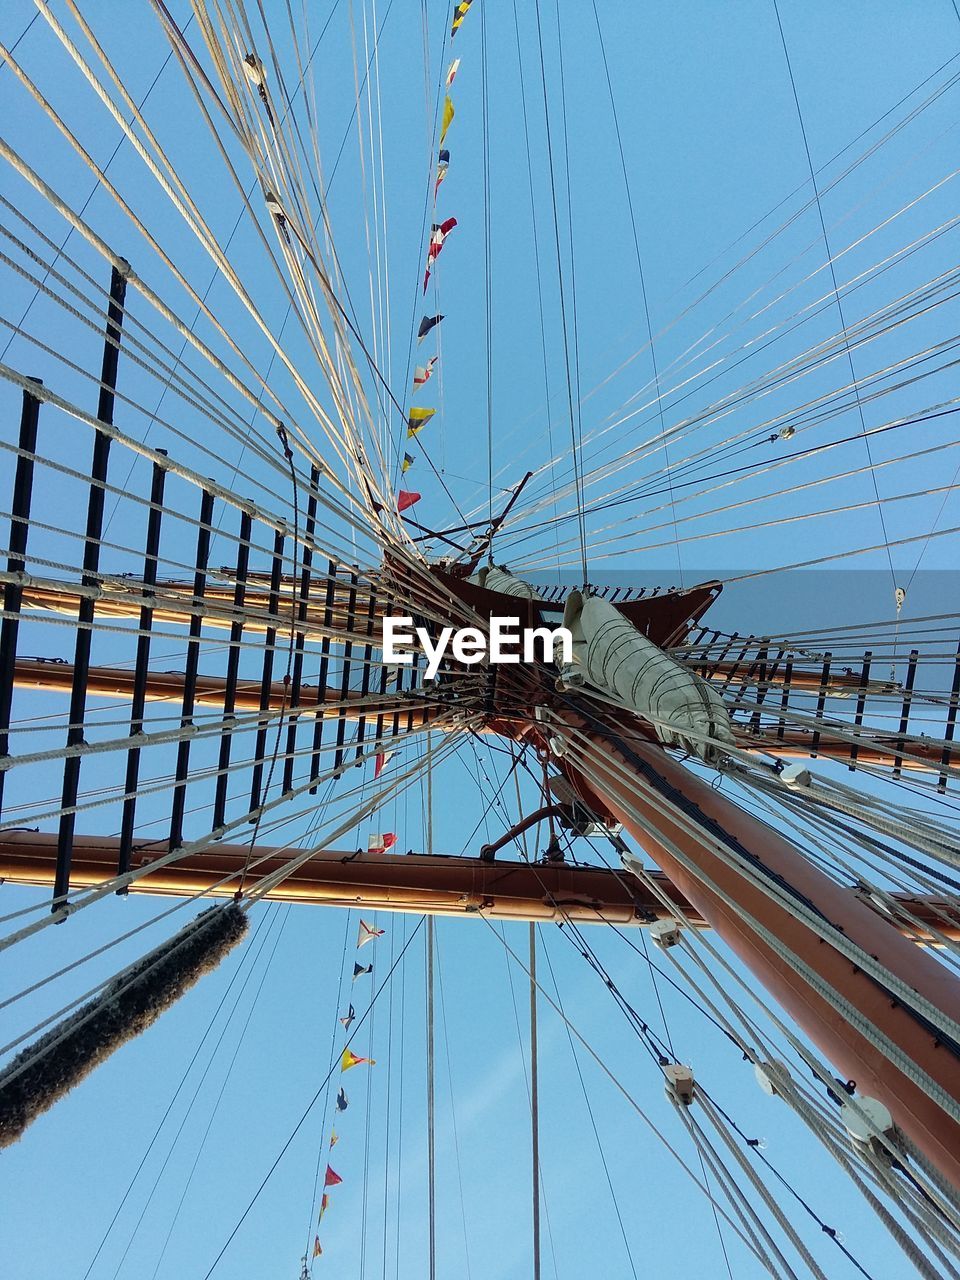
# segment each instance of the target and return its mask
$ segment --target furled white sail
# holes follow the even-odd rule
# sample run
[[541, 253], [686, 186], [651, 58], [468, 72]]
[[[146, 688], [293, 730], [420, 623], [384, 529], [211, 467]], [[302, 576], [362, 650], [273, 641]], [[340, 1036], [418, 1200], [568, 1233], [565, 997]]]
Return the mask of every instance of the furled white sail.
[[470, 578], [471, 582], [502, 594], [536, 600], [540, 598], [534, 588], [524, 581], [506, 570], [492, 566], [485, 566]]
[[666, 745], [677, 746], [713, 764], [724, 756], [723, 745], [735, 745], [728, 713], [717, 691], [688, 668], [680, 664], [646, 637], [607, 600], [572, 590], [567, 599], [563, 622], [573, 636], [573, 663], [561, 673], [566, 685], [586, 684], [630, 707], [653, 724], [659, 739]]

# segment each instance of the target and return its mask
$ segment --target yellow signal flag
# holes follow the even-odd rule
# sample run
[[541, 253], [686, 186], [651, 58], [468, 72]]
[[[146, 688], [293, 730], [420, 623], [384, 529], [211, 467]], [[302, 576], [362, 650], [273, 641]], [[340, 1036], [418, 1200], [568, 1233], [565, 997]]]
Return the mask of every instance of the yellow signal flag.
[[422, 428], [434, 415], [436, 410], [432, 408], [412, 408], [409, 412], [407, 423], [408, 428], [407, 433], [407, 438], [414, 438]]
[[341, 1060], [341, 1071], [344, 1072], [351, 1068], [361, 1064], [375, 1065], [375, 1061], [369, 1058], [357, 1056], [348, 1048], [344, 1048]]
[[455, 6], [451, 32], [451, 38], [455, 36], [474, 0], [460, 0]]
[[449, 94], [445, 95], [441, 120], [440, 145], [442, 146], [447, 132], [455, 116], [455, 112], [453, 104]]
[[405, 452], [403, 458], [401, 470], [405, 474], [413, 464], [415, 460], [414, 456]]

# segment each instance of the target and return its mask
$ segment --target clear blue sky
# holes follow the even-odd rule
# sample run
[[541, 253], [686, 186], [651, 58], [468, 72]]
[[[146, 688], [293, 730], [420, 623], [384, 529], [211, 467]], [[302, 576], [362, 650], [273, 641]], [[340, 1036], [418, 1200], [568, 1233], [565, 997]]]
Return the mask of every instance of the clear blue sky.
[[[340, 989], [346, 938], [348, 973], [357, 920], [338, 912], [270, 907], [254, 913], [255, 936], [245, 949], [44, 1118], [1, 1161], [0, 1255], [12, 1280], [83, 1276], [185, 1072], [185, 1083], [90, 1275], [203, 1277], [338, 1053], [344, 1000], [366, 1008], [371, 979]], [[723, 340], [725, 356], [825, 292], [820, 224], [813, 208], [695, 308], [694, 299], [803, 203], [807, 163], [772, 2], [625, 5], [598, 3], [636, 220], [659, 363], [665, 369], [759, 288], [796, 290]], [[440, 374], [422, 400], [441, 410], [423, 438], [459, 505], [486, 511], [487, 441], [480, 0], [459, 33], [451, 166], [437, 209], [459, 219], [422, 302], [422, 204], [447, 8], [404, 1], [353, 4], [353, 33], [362, 63], [365, 24], [384, 23], [379, 55], [391, 350], [380, 362], [402, 401], [410, 332], [423, 312], [443, 311]], [[525, 1081], [527, 985], [482, 921], [439, 921], [437, 1097], [439, 1275], [504, 1280], [530, 1275], [529, 1111]], [[725, 1275], [711, 1210], [590, 1060], [577, 1055], [601, 1143], [598, 1149], [564, 1025], [545, 1007], [540, 1022], [544, 1276], [631, 1275], [603, 1161], [639, 1274]], [[505, 488], [550, 457], [570, 441], [534, 5], [517, 6], [533, 160], [528, 170], [512, 5], [488, 0], [493, 448], [498, 483]], [[408, 1280], [425, 1275], [426, 1201], [423, 929], [353, 1048], [378, 1060], [347, 1077], [352, 1102], [331, 1160], [344, 1179], [321, 1231], [325, 1254], [313, 1272]], [[608, 425], [651, 376], [633, 238], [592, 5], [560, 0], [576, 290], [577, 350], [585, 436]], [[917, 5], [783, 1], [781, 10], [814, 166], [824, 164], [960, 49], [960, 22], [949, 0]], [[661, 989], [671, 1037], [722, 1103], [880, 1280], [908, 1276], [905, 1264], [839, 1173], [775, 1102], [761, 1095], [740, 1055], [679, 996]], [[748, 508], [743, 523], [863, 500], [862, 511], [737, 535], [735, 515], [707, 515], [696, 528], [727, 533], [681, 549], [683, 579], [783, 564], [881, 540], [869, 476]], [[824, 218], [838, 245], [849, 244], [953, 170], [956, 154], [956, 88], [823, 200]], [[320, 1099], [214, 1273], [236, 1279], [298, 1274], [330, 1119]], [[593, 974], [560, 930], [542, 931], [541, 979], [552, 994], [552, 966], [567, 1014], [687, 1159], [693, 1155], [663, 1098], [661, 1077]], [[729, 591], [716, 624], [758, 631], [889, 614], [892, 588], [883, 555], [860, 561], [873, 575], [835, 577], [799, 594], [782, 580]], [[228, 238], [239, 208], [174, 62], [151, 92], [148, 115], [221, 240]], [[434, 847], [456, 854], [503, 830], [503, 814], [486, 811], [504, 758], [469, 750], [438, 773]], [[133, 897], [106, 903], [8, 954], [2, 987], [11, 991], [158, 913], [157, 903]], [[102, 164], [119, 135], [39, 18], [17, 55]], [[0, 72], [2, 131], [77, 208], [92, 181], [5, 69]], [[329, 197], [337, 245], [365, 337], [372, 338], [364, 210], [368, 211], [353, 130]], [[318, 132], [328, 181], [355, 99], [349, 3], [341, 2], [318, 54]], [[104, 0], [91, 9], [97, 30], [139, 101], [168, 52], [149, 7]], [[587, 522], [591, 542], [613, 521], [631, 536], [608, 562], [592, 561], [591, 578], [679, 575], [670, 536], [638, 501]], [[109, 171], [202, 292], [213, 268], [125, 144]], [[167, 935], [168, 921], [0, 1016], [4, 1041]], [[694, 393], [687, 408], [701, 407], [837, 331], [829, 307], [777, 346], [754, 351]], [[954, 214], [951, 183], [844, 259], [845, 280]], [[956, 263], [956, 232], [853, 296], [848, 322]], [[90, 200], [89, 221], [190, 319], [193, 311], [101, 191]], [[662, 1031], [648, 969], [620, 940], [597, 929], [590, 938], [630, 1001]], [[711, 427], [715, 441], [834, 388], [835, 367]], [[40, 302], [27, 324], [82, 366], [95, 366], [100, 341]], [[16, 339], [5, 359], [93, 409], [94, 393], [79, 376]], [[248, 231], [231, 248], [271, 325], [281, 327], [285, 304]], [[540, 2], [556, 170], [564, 168], [556, 5]], [[882, 495], [949, 483], [957, 459], [901, 463], [879, 474]], [[267, 368], [268, 348], [220, 281], [210, 295], [259, 369]], [[421, 457], [409, 478], [427, 523], [456, 522], [456, 513]], [[950, 396], [947, 374], [868, 409], [873, 424]], [[414, 797], [397, 802], [378, 826], [399, 832], [401, 848], [424, 847], [423, 807]], [[385, 936], [362, 953], [381, 981], [417, 920], [390, 917]], [[907, 536], [934, 524], [941, 497], [891, 506], [888, 536]], [[638, 443], [639, 426], [628, 422], [583, 450], [587, 465], [607, 464]], [[63, 225], [6, 169], [1, 189], [59, 242]], [[27, 0], [7, 0], [0, 23], [3, 42], [15, 40], [34, 12]], [[854, 444], [799, 473], [807, 480], [864, 463]], [[939, 312], [902, 339], [905, 353], [953, 332]], [[807, 1235], [832, 1280], [855, 1274], [813, 1226]], [[545, 318], [546, 395], [528, 171], [533, 177]], [[2, 314], [17, 320], [32, 291], [7, 272]], [[907, 608], [922, 612], [953, 580], [919, 580]], [[517, 557], [549, 569], [553, 534], [544, 530]], [[923, 569], [950, 569], [956, 559], [947, 538], [925, 548]], [[865, 369], [883, 368], [902, 350], [895, 335], [864, 354]], [[736, 1280], [761, 1274], [727, 1231], [725, 1238]], [[121, 385], [151, 404], [156, 389], [128, 362]], [[559, 178], [561, 258], [570, 281], [566, 186]], [[246, 474], [234, 443], [226, 444], [217, 479]], [[0, 388], [6, 432], [15, 432], [18, 394]], [[910, 574], [921, 551], [916, 543], [895, 554], [896, 573]], [[285, 5], [265, 0], [284, 55]], [[876, 445], [878, 459], [906, 451], [896, 431]], [[5, 887], [0, 912], [29, 903], [29, 893]], [[915, 449], [944, 438], [941, 427], [917, 427]], [[107, 273], [87, 249], [70, 245], [99, 280]], [[308, 5], [314, 35], [334, 5]], [[50, 427], [66, 454], [78, 428]], [[814, 439], [853, 431], [849, 413]], [[506, 941], [525, 950], [526, 927], [511, 928]], [[649, 464], [632, 464], [615, 482], [638, 479]], [[696, 499], [680, 513], [708, 512], [714, 500]], [[305, 358], [303, 339], [287, 333], [294, 358]], [[145, 420], [131, 415], [124, 427], [142, 436]], [[549, 483], [570, 480], [568, 456]], [[749, 231], [787, 196], [783, 210]], [[116, 552], [113, 569], [136, 568]]]

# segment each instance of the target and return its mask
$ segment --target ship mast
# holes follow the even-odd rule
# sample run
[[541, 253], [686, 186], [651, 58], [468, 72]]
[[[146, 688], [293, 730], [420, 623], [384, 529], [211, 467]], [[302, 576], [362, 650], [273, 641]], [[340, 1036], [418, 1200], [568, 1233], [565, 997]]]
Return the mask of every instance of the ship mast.
[[[666, 903], [677, 903], [684, 919], [713, 929], [844, 1078], [885, 1105], [900, 1127], [952, 1185], [960, 1189], [960, 1122], [942, 1109], [943, 1098], [960, 1114], [959, 1044], [921, 1009], [934, 1009], [947, 1026], [960, 1024], [960, 985], [932, 955], [918, 948], [888, 919], [819, 870], [781, 835], [742, 809], [671, 756], [648, 728], [614, 710], [592, 707], [586, 718], [572, 698], [545, 693], [544, 679], [524, 674], [502, 679], [487, 692], [481, 729], [536, 746], [545, 759], [560, 752], [566, 778], [590, 810], [622, 825], [667, 878], [630, 902], [615, 892], [614, 903], [587, 893], [584, 911], [583, 872], [562, 891], [549, 866], [527, 876], [506, 906], [486, 890], [485, 866], [455, 868], [463, 906], [514, 919], [556, 919], [557, 902], [580, 903], [576, 915], [604, 919], [611, 910], [621, 921], [669, 915]], [[332, 881], [289, 893], [341, 905], [360, 902], [424, 911], [450, 911], [449, 868], [403, 860], [380, 863], [330, 854]], [[621, 606], [621, 613], [665, 645], [684, 636], [714, 596], [710, 587]], [[460, 606], [481, 617], [518, 612], [525, 627], [535, 625], [537, 606], [478, 587], [461, 574], [434, 570], [435, 599], [448, 597], [453, 621]], [[348, 721], [388, 715], [391, 698], [351, 693], [349, 677], [340, 691], [300, 692], [315, 716]], [[228, 885], [236, 859], [223, 849], [202, 868], [167, 869], [155, 880], [154, 890], [168, 892], [192, 885]], [[71, 672], [53, 664], [17, 665], [11, 675], [20, 683], [53, 690], [71, 687]], [[456, 701], [458, 674], [447, 671], [448, 701], [409, 713], [425, 729]], [[144, 685], [146, 698], [183, 698], [182, 680], [166, 675]], [[379, 618], [382, 607], [372, 586], [365, 606], [351, 599], [344, 620], [352, 630], [356, 615]], [[124, 672], [104, 672], [95, 690], [127, 696], [133, 684]], [[51, 858], [42, 840], [2, 846], [20, 856], [29, 849], [35, 870]], [[234, 690], [230, 707], [237, 709], [246, 695], [263, 710], [278, 693]], [[194, 694], [222, 705], [224, 687], [208, 678]], [[366, 897], [363, 882], [368, 876], [386, 886]], [[105, 873], [88, 870], [79, 883], [94, 884]], [[941, 762], [941, 749], [930, 747], [928, 768]], [[900, 986], [888, 986], [878, 974], [889, 973]], [[916, 994], [915, 1006], [904, 998], [903, 990]]]
[[[699, 962], [708, 994], [699, 1006], [855, 1179], [908, 1255], [960, 1253], [960, 846], [933, 807], [960, 776], [954, 745], [960, 701], [959, 614], [901, 619], [906, 588], [894, 582], [895, 619], [812, 635], [727, 634], [709, 626], [722, 581], [669, 590], [588, 584], [596, 564], [627, 553], [643, 558], [702, 537], [764, 538], [780, 522], [877, 514], [883, 543], [836, 548], [823, 537], [796, 566], [789, 532], [762, 561], [774, 572], [882, 550], [895, 577], [884, 505], [926, 500], [922, 535], [907, 528], [904, 546], [945, 534], [942, 432], [957, 411], [949, 341], [928, 345], [956, 288], [951, 256], [920, 271], [920, 255], [954, 227], [942, 173], [850, 243], [830, 245], [820, 197], [883, 147], [863, 137], [838, 153], [842, 174], [808, 165], [814, 195], [754, 249], [734, 242], [738, 266], [691, 276], [701, 302], [731, 279], [734, 298], [694, 333], [651, 324], [630, 184], [599, 17], [597, 25], [636, 247], [647, 343], [591, 390], [580, 384], [566, 91], [561, 81], [569, 252], [563, 249], [541, 14], [536, 14], [571, 442], [528, 454], [521, 403], [495, 467], [487, 57], [482, 55], [488, 483], [451, 494], [441, 450], [409, 442], [437, 410], [411, 401], [441, 357], [436, 255], [454, 218], [434, 226], [459, 57], [444, 71], [424, 214], [428, 259], [402, 375], [391, 340], [386, 203], [378, 51], [384, 12], [362, 82], [353, 67], [363, 200], [372, 328], [354, 307], [348, 286], [363, 263], [338, 257], [328, 196], [337, 166], [323, 174], [311, 62], [291, 20], [297, 75], [286, 76], [266, 16], [194, 7], [192, 33], [155, 5], [170, 52], [224, 165], [195, 192], [183, 167], [133, 97], [109, 50], [70, 4], [89, 49], [40, 5], [64, 66], [84, 76], [213, 271], [209, 287], [116, 185], [92, 160], [84, 120], [61, 117], [13, 45], [3, 64], [63, 146], [35, 159], [0, 141], [20, 194], [6, 203], [12, 271], [63, 317], [63, 333], [33, 335], [24, 310], [3, 375], [22, 411], [12, 417], [0, 650], [0, 881], [50, 891], [11, 913], [0, 948], [25, 942], [112, 894], [148, 894], [214, 904], [135, 965], [126, 1031], [99, 1044], [86, 1019], [110, 1021], [125, 969], [4, 1068], [8, 1102], [35, 1066], [51, 1077], [24, 1111], [27, 1124], [102, 1058], [150, 1021], [240, 939], [260, 902], [304, 903], [490, 922], [556, 923], [580, 944], [582, 925], [646, 931], [676, 967]], [[422, 649], [400, 668], [384, 652], [383, 619], [409, 614], [428, 636], [513, 616], [525, 633], [597, 603], [708, 708], [708, 732], [616, 687], [548, 657], [513, 667], [447, 661], [428, 679]], [[466, 856], [433, 855], [433, 768], [479, 742], [512, 762], [519, 821]], [[707, 1195], [720, 1188], [762, 1262], [737, 1174], [711, 1185], [695, 1115], [721, 1127], [705, 1083], [675, 1055], [665, 1015], [661, 1042], [636, 1018], [660, 1084], [696, 1146]], [[734, 275], [816, 204], [827, 261], [803, 277]], [[426, 790], [425, 854], [350, 846], [418, 787]], [[878, 121], [892, 139], [955, 81], [929, 78]], [[552, 406], [533, 163], [523, 99], [543, 362], [546, 422]], [[427, 950], [431, 1240], [434, 1232], [432, 918]], [[511, 584], [505, 559], [519, 572], [578, 564], [578, 587]], [[94, 168], [97, 183], [84, 204], [59, 187], [61, 158]], [[851, 785], [843, 767], [934, 803], [910, 808]], [[653, 358], [652, 384], [633, 365], [623, 405], [596, 395], [645, 351]], [[117, 939], [28, 984], [6, 1006], [106, 951]], [[797, 1239], [737, 1148], [733, 1159], [795, 1244]], [[236, 188], [240, 241], [219, 234], [225, 194]], [[849, 492], [805, 505], [790, 496], [850, 477]], [[532, 1089], [536, 1258], [539, 1254], [538, 1105]], [[762, 1034], [737, 1003], [742, 989], [771, 1017]], [[536, 1044], [537, 952], [530, 928], [531, 1040]], [[86, 213], [97, 190], [120, 210], [119, 224]], [[516, 459], [519, 484], [500, 499], [501, 459]], [[801, 328], [836, 303], [836, 333]], [[950, 389], [915, 397], [909, 388], [936, 373]], [[574, 852], [596, 838], [604, 865], [583, 865]], [[521, 862], [507, 852], [536, 827], [543, 832]], [[398, 489], [415, 460], [426, 496]], [[428, 365], [410, 369], [416, 342], [430, 334]], [[917, 279], [881, 293], [908, 261]], [[904, 493], [892, 482], [896, 462], [911, 463]], [[86, 1057], [81, 1075], [58, 1068], [60, 1058]], [[83, 343], [103, 343], [98, 377]], [[65, 223], [55, 241], [38, 208]], [[834, 287], [813, 303], [825, 267]], [[856, 410], [860, 432], [838, 421]]]

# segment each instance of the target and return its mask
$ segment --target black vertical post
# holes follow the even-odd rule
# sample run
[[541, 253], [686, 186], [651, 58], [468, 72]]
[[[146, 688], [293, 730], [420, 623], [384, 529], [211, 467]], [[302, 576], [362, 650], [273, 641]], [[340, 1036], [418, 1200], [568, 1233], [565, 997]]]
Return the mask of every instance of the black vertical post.
[[[11, 507], [11, 524], [7, 570], [11, 575], [25, 572], [25, 557], [29, 526], [40, 400], [25, 388], [23, 394], [17, 458]], [[0, 627], [0, 759], [9, 754], [9, 731], [12, 708], [17, 643], [23, 591], [19, 583], [11, 581], [5, 584], [3, 594], [4, 615]], [[0, 809], [2, 805], [5, 771], [0, 771]], [[43, 385], [39, 380], [31, 379], [38, 386]]]
[[231, 627], [224, 695], [223, 718], [223, 732], [221, 736], [212, 827], [217, 828], [224, 823], [228, 784], [228, 773], [231, 751], [240, 655], [240, 645], [243, 629], [242, 611], [244, 606], [252, 529], [252, 517], [244, 510], [241, 514], [233, 603], [234, 615]]
[[946, 771], [951, 761], [952, 745], [955, 733], [960, 697], [960, 647], [959, 645], [955, 663], [951, 694], [945, 729], [944, 744], [941, 760], [941, 771], [938, 781], [938, 792], [945, 792], [948, 778]]
[[788, 707], [791, 689], [793, 666], [792, 659], [787, 659], [785, 664], [780, 707], [781, 714], [778, 720], [777, 735], [778, 740], [782, 740], [784, 736], [785, 724], [785, 713]]
[[[832, 654], [828, 651], [824, 655], [816, 712], [816, 720], [820, 722], [824, 713], [830, 674]], [[814, 729], [811, 739], [811, 754], [816, 756], [821, 734], [819, 727]]]
[[[181, 730], [192, 726], [199, 661], [199, 645], [202, 623], [201, 608], [206, 588], [206, 580], [214, 505], [214, 496], [205, 489], [202, 494], [196, 555], [193, 597], [193, 609], [190, 620], [181, 715]], [[173, 850], [182, 844], [182, 831], [185, 806], [185, 794], [189, 765], [190, 737], [183, 737], [178, 745], [168, 847]]]
[[[734, 643], [739, 637], [739, 633], [735, 632], [727, 638], [727, 642], [719, 653], [715, 661], [716, 667], [718, 671], [726, 659], [728, 654], [732, 648]], [[735, 670], [735, 664], [733, 672], [724, 679], [721, 694], [725, 692], [731, 680]]]
[[[320, 751], [325, 713], [326, 689], [329, 666], [330, 644], [330, 629], [332, 625], [336, 586], [337, 564], [331, 560], [328, 564], [328, 573], [323, 616], [317, 696], [317, 711], [314, 730], [313, 751], [311, 759], [310, 776], [311, 783], [318, 777], [320, 772]], [[311, 786], [309, 794], [316, 795], [317, 787]]]
[[[388, 679], [388, 672], [387, 665], [383, 657], [383, 652], [381, 647], [380, 675], [378, 691], [382, 702], [385, 701]], [[382, 740], [384, 733], [385, 716], [382, 708], [377, 717], [375, 729], [375, 738], [377, 742], [377, 751], [382, 753], [383, 747]], [[393, 612], [393, 601], [391, 597], [386, 602], [382, 613], [384, 617], [391, 616]]]
[[285, 794], [292, 789], [296, 742], [299, 718], [297, 714], [300, 704], [304, 653], [305, 631], [310, 596], [314, 534], [315, 530], [319, 477], [319, 468], [312, 466], [310, 478], [310, 491], [306, 515], [301, 577], [297, 616], [298, 627], [295, 637], [295, 648], [290, 695], [286, 750], [282, 786], [282, 790]]
[[[867, 651], [864, 656], [859, 683], [859, 690], [854, 719], [855, 730], [859, 731], [862, 726], [864, 716], [866, 696], [866, 689], [869, 682], [869, 678], [872, 656], [871, 652]], [[851, 746], [849, 767], [851, 771], [855, 770], [858, 753], [858, 745], [855, 741]]]
[[[261, 789], [268, 728], [268, 716], [271, 698], [274, 657], [276, 646], [277, 627], [271, 624], [266, 629], [260, 691], [260, 705], [261, 719], [258, 726], [255, 749], [250, 801], [251, 814], [260, 807], [261, 800]], [[285, 535], [280, 531], [275, 532], [268, 603], [268, 614], [273, 621], [278, 615]]]
[[[130, 731], [132, 737], [140, 734], [143, 730], [150, 653], [153, 606], [145, 601], [154, 599], [158, 570], [159, 547], [166, 475], [166, 468], [161, 462], [155, 462], [153, 468], [143, 576], [143, 594], [145, 602], [140, 610], [137, 650], [134, 673]], [[122, 875], [129, 870], [135, 820], [136, 794], [139, 777], [140, 748], [135, 746], [128, 751], [127, 760], [118, 862], [118, 874]], [[157, 451], [166, 457], [166, 450]]]
[[[81, 583], [86, 589], [100, 586], [99, 565], [110, 435], [97, 429], [94, 442]], [[97, 418], [108, 426], [113, 424], [116, 384], [127, 275], [115, 266], [112, 270]], [[92, 595], [80, 597], [67, 741], [68, 748], [83, 745], [86, 694], [92, 642], [95, 601]], [[59, 823], [53, 909], [57, 910], [68, 891], [76, 815], [74, 809], [78, 796], [81, 755], [67, 756], [65, 763], [61, 804], [63, 809]]]
[[[337, 716], [336, 750], [334, 760], [334, 771], [338, 770], [343, 763], [346, 728], [346, 704], [349, 692], [352, 667], [353, 644], [348, 638], [343, 641], [343, 653], [340, 690], [340, 706]], [[356, 572], [351, 572], [349, 582], [345, 630], [348, 635], [355, 630], [355, 617], [359, 580]]]
[[768, 667], [769, 653], [769, 648], [765, 644], [759, 651], [758, 660], [756, 708], [751, 718], [751, 731], [756, 734], [760, 733], [762, 716], [762, 707], [770, 688], [770, 683], [774, 677], [783, 653], [782, 648], [772, 665]]
[[897, 744], [897, 754], [895, 758], [893, 770], [893, 777], [898, 778], [901, 774], [903, 760], [904, 738], [907, 732], [919, 655], [919, 650], [913, 649], [910, 653], [902, 703]]
[[[394, 693], [397, 695], [395, 700], [398, 704], [403, 701], [404, 685], [403, 680], [404, 672], [406, 668], [405, 664], [396, 664], [396, 671], [394, 681]], [[401, 713], [399, 709], [394, 712], [391, 730], [391, 737], [395, 738], [401, 733]], [[411, 678], [412, 676], [412, 666], [411, 668]]]
[[[360, 695], [362, 699], [366, 699], [370, 692], [371, 666], [373, 650], [372, 644], [368, 642], [364, 647], [363, 652]], [[367, 615], [366, 633], [368, 638], [372, 637], [375, 629], [376, 611], [378, 600], [374, 586], [370, 582], [369, 587], [369, 601]], [[358, 763], [362, 760], [366, 721], [365, 714], [361, 706], [358, 722], [356, 757]]]
[[[739, 653], [732, 662], [731, 670], [725, 679], [720, 694], [726, 693], [733, 683], [734, 679], [740, 676], [741, 667], [753, 641], [752, 635], [742, 646]], [[745, 686], [745, 682], [734, 701], [734, 709], [738, 705], [742, 698]], [[739, 639], [739, 633], [734, 632], [726, 654], [732, 646], [735, 640]]]
[[[706, 667], [708, 663], [708, 659], [721, 635], [720, 630], [715, 630], [710, 640], [702, 647], [702, 661], [704, 666], [700, 667], [706, 678]], [[698, 646], [702, 642], [706, 632], [704, 631], [698, 639]]]
[[[410, 676], [409, 691], [411, 695], [415, 693], [418, 687], [419, 664], [420, 656], [419, 652], [414, 652], [413, 661], [410, 667]], [[407, 714], [406, 732], [410, 733], [414, 729], [415, 713], [412, 696], [410, 701], [410, 708]], [[435, 628], [424, 618], [414, 615], [414, 626], [428, 625], [432, 639], [436, 638]]]

